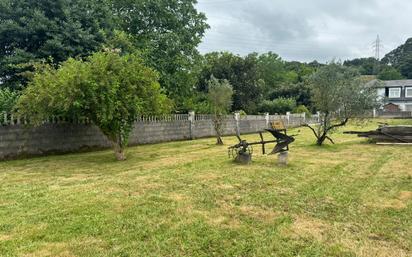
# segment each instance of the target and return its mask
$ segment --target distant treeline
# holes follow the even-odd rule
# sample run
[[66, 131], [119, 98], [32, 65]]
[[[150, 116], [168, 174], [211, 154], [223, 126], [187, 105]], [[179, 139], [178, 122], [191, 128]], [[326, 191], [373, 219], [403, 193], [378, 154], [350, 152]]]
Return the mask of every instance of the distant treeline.
[[[173, 102], [175, 112], [185, 112], [192, 110], [205, 113], [210, 111], [207, 100], [208, 82], [212, 76], [229, 81], [234, 90], [232, 111], [243, 111], [249, 114], [266, 112], [275, 113], [290, 111], [315, 111], [310, 99], [311, 92], [305, 84], [305, 78], [313, 73], [322, 65], [316, 61], [308, 63], [286, 61], [276, 54], [271, 52], [262, 54], [252, 53], [246, 56], [241, 56], [228, 52], [217, 52], [201, 55], [197, 48], [209, 26], [205, 14], [196, 11], [196, 0], [61, 0], [5, 0], [0, 2], [0, 94], [0, 111], [10, 111], [20, 92], [25, 89], [35, 73], [45, 63], [57, 67], [69, 58], [83, 59], [97, 52], [110, 50], [123, 54], [138, 53], [144, 61], [146, 65], [156, 71], [163, 90]], [[344, 65], [356, 67], [363, 75], [376, 75], [382, 79], [391, 79], [412, 78], [412, 40], [408, 40], [406, 44], [393, 51], [381, 61], [369, 58], [346, 61]]]
[[405, 42], [405, 43], [389, 53], [381, 60], [378, 60], [374, 58], [359, 58], [352, 60], [345, 61], [343, 65], [352, 66], [358, 68], [362, 75], [376, 75], [379, 79], [384, 80], [412, 79], [412, 37]]

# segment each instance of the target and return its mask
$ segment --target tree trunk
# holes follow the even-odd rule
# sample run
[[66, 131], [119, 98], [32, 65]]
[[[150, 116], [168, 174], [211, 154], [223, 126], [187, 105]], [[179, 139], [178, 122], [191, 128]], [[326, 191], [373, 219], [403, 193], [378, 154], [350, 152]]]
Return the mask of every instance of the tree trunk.
[[214, 126], [216, 134], [217, 142], [216, 144], [219, 145], [224, 145], [222, 138], [222, 117], [220, 115], [216, 115], [216, 117], [214, 119]]
[[126, 160], [126, 156], [123, 148], [119, 142], [113, 142], [113, 147], [115, 154], [116, 159], [119, 161], [124, 161]]
[[125, 155], [124, 150], [118, 143], [114, 143], [114, 148], [113, 146], [114, 150], [115, 156], [118, 161], [122, 161], [126, 160], [126, 156]]
[[319, 146], [322, 146], [324, 142], [326, 139], [326, 137], [324, 136], [319, 137], [317, 139], [317, 143], [315, 143]]
[[215, 144], [220, 145], [224, 145], [223, 141], [220, 135], [217, 135], [217, 143]]

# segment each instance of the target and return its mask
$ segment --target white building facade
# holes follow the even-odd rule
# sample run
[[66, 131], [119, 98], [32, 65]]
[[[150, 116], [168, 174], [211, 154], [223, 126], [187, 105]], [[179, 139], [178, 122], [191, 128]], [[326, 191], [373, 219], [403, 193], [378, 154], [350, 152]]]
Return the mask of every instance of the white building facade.
[[381, 109], [388, 112], [405, 111], [412, 112], [412, 80], [395, 80], [391, 81], [381, 81], [383, 82], [376, 85], [379, 99], [383, 101], [383, 105], [382, 105]]

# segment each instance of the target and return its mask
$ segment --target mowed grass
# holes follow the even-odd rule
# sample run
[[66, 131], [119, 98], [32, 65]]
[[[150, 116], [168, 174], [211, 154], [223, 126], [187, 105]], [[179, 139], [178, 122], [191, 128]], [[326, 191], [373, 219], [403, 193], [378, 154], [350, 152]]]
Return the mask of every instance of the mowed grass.
[[[116, 162], [111, 151], [38, 158], [0, 163], [0, 256], [412, 256], [412, 147], [400, 146], [377, 146], [355, 136], [338, 133], [334, 135], [337, 145], [313, 146], [314, 138], [308, 129], [294, 129], [291, 134], [300, 133], [290, 151], [290, 166], [278, 168], [275, 156], [261, 156], [259, 147], [255, 147], [254, 163], [249, 166], [238, 166], [228, 159], [227, 146], [237, 142], [233, 137], [225, 138], [226, 147], [215, 146], [213, 139], [140, 146], [129, 149], [127, 162]], [[352, 125], [343, 130], [361, 130], [376, 129], [377, 121], [357, 126]], [[247, 135], [249, 141], [259, 140], [257, 135]], [[391, 120], [391, 123], [412, 123], [408, 121]]]

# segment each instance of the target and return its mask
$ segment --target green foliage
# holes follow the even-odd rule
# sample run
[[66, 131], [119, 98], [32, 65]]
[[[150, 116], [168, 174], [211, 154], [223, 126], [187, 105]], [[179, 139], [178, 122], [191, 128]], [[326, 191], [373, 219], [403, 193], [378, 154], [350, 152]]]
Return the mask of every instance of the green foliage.
[[198, 90], [202, 92], [208, 92], [208, 82], [212, 75], [219, 79], [227, 79], [234, 89], [233, 106], [233, 110], [244, 110], [249, 113], [254, 113], [257, 111], [257, 107], [262, 95], [264, 85], [264, 81], [258, 78], [256, 55], [249, 55], [243, 58], [228, 52], [214, 53], [205, 54], [199, 78], [198, 85]]
[[80, 60], [70, 59], [62, 64], [58, 69], [48, 66], [37, 73], [19, 100], [17, 106], [19, 112], [28, 117], [36, 124], [40, 124], [42, 120], [54, 115], [65, 115], [69, 117], [85, 117], [91, 120], [113, 143], [118, 153], [122, 154], [123, 149], [127, 146], [128, 137], [133, 127], [134, 122], [139, 115], [162, 113], [168, 110], [169, 102], [166, 97], [161, 91], [159, 83], [157, 82], [158, 76], [154, 71], [144, 66], [141, 59], [135, 55], [128, 55], [120, 56], [116, 53], [109, 52], [93, 54], [84, 61]]
[[240, 116], [242, 117], [247, 116], [247, 113], [245, 111], [241, 110], [238, 110], [234, 112], [239, 113]]
[[174, 100], [179, 104], [194, 94], [194, 86], [197, 80], [197, 74], [194, 68], [199, 58], [199, 54], [196, 48], [208, 27], [205, 15], [197, 11], [195, 7], [197, 2], [193, 0], [105, 0], [101, 1], [95, 0], [5, 0], [0, 2], [0, 53], [0, 78], [4, 81], [2, 86], [11, 87], [24, 87], [28, 81], [26, 74], [34, 71], [32, 64], [46, 60], [51, 64], [55, 66], [71, 57], [85, 57], [104, 48], [115, 48], [121, 50], [124, 55], [140, 51], [144, 59], [145, 64], [159, 72], [161, 85]]
[[409, 56], [404, 57], [400, 63], [399, 66], [399, 70], [401, 74], [405, 77], [409, 79], [412, 79], [412, 53], [410, 53]]
[[383, 80], [400, 80], [404, 79], [404, 78], [400, 72], [396, 69], [395, 68], [390, 66], [387, 66], [383, 68], [378, 75], [378, 79]]
[[266, 100], [263, 101], [259, 106], [259, 110], [261, 113], [280, 114], [285, 114], [286, 112], [290, 112], [296, 108], [296, 100], [293, 98], [285, 98], [281, 97], [272, 101]]
[[223, 144], [221, 137], [223, 133], [222, 129], [223, 115], [228, 113], [230, 111], [233, 101], [232, 102], [233, 94], [233, 88], [227, 80], [219, 80], [212, 76], [208, 83], [208, 101], [214, 115], [214, 125], [217, 137], [217, 144]]
[[256, 57], [255, 55], [250, 55], [244, 58], [227, 52], [218, 53], [214, 52], [205, 55], [201, 72], [199, 76], [198, 90], [202, 92], [208, 92], [209, 80], [212, 76], [216, 77], [218, 79], [225, 79], [232, 85], [234, 90], [233, 103], [233, 110], [244, 110], [249, 113], [254, 113], [256, 110], [257, 104], [262, 92], [262, 81], [258, 81]]
[[233, 88], [227, 80], [223, 80], [219, 81], [219, 80], [212, 76], [208, 83], [208, 99], [211, 106], [213, 110], [213, 113], [218, 114], [226, 114], [230, 111], [233, 101], [232, 102], [233, 92]]
[[328, 139], [333, 142], [328, 134], [338, 127], [346, 125], [350, 118], [360, 117], [377, 106], [377, 93], [374, 87], [367, 87], [360, 77], [359, 73], [356, 69], [344, 66], [338, 63], [332, 63], [320, 69], [307, 80], [312, 93], [312, 100], [317, 110], [321, 112], [321, 122], [316, 129], [312, 129], [317, 139], [317, 144], [322, 145], [325, 140]]
[[192, 95], [193, 87], [196, 81], [196, 74], [192, 74], [192, 69], [198, 56], [198, 52], [196, 48], [200, 43], [203, 36], [208, 26], [206, 22], [206, 16], [202, 13], [198, 12], [195, 7], [197, 0], [111, 0], [116, 22], [118, 29], [126, 32], [133, 37], [137, 47], [143, 51], [147, 64], [161, 73], [160, 80], [162, 86], [166, 89], [168, 94], [179, 103], [184, 98]]
[[211, 107], [209, 102], [207, 98], [207, 93], [199, 92], [193, 96], [185, 99], [181, 106], [179, 110], [185, 113], [187, 113], [191, 111], [195, 111], [196, 113], [200, 113], [204, 114], [211, 113], [212, 108]]
[[19, 93], [8, 88], [0, 88], [0, 115], [4, 112], [10, 113], [13, 109], [18, 99], [20, 94]]
[[257, 56], [257, 67], [258, 77], [265, 82], [265, 86], [264, 91], [268, 92], [275, 89], [279, 87], [281, 83], [288, 81], [293, 82], [297, 82], [297, 74], [293, 74], [287, 71], [285, 67], [285, 62], [275, 53], [270, 52]]
[[140, 52], [134, 41], [134, 38], [129, 34], [123, 31], [119, 30], [114, 30], [112, 36], [108, 38], [104, 45], [104, 49], [115, 49], [118, 51], [122, 54], [131, 54], [135, 53]]
[[357, 58], [352, 60], [348, 60], [344, 62], [345, 67], [346, 66], [351, 67], [358, 69], [361, 75], [376, 75], [378, 71], [379, 63], [375, 58], [371, 57], [367, 58]]
[[97, 0], [40, 0], [36, 1], [28, 0], [1, 0], [0, 5], [0, 46], [0, 76], [3, 81], [3, 86], [12, 87], [18, 87], [26, 84], [27, 80], [21, 73], [34, 70], [31, 66], [23, 64], [51, 58], [53, 63], [59, 63], [70, 57], [89, 55], [99, 49], [111, 30], [111, 16], [107, 5]]
[[311, 106], [312, 105], [310, 88], [304, 83], [303, 82], [299, 82], [294, 84], [286, 83], [281, 84], [277, 89], [272, 91], [269, 95], [270, 100], [271, 99], [284, 98], [292, 98], [296, 99], [296, 103], [299, 105]]
[[298, 114], [300, 114], [305, 113], [309, 118], [311, 115], [311, 113], [307, 107], [303, 105], [300, 105], [296, 107], [292, 112]]
[[409, 79], [412, 79], [412, 38], [410, 38], [404, 44], [400, 46], [396, 49], [387, 54], [382, 60], [383, 63], [386, 64], [390, 65], [397, 69], [402, 75], [403, 76]]
[[288, 72], [287, 78], [288, 77], [289, 79], [285, 82], [292, 83], [296, 83], [303, 82], [306, 77], [312, 74], [320, 67], [322, 67], [322, 65], [315, 61], [309, 64], [294, 61], [292, 62], [286, 62], [285, 67]]
[[276, 54], [271, 52], [260, 55], [254, 53], [247, 56], [243, 57], [227, 52], [205, 54], [202, 65], [198, 83], [198, 90], [202, 92], [207, 92], [207, 82], [212, 74], [219, 79], [227, 79], [233, 86], [235, 92], [233, 110], [244, 110], [248, 113], [256, 113], [261, 110], [263, 100], [272, 100], [278, 98], [295, 98], [299, 104], [311, 106], [309, 89], [302, 82], [305, 77], [311, 74], [322, 65], [316, 62], [310, 64], [295, 62], [285, 62]]

